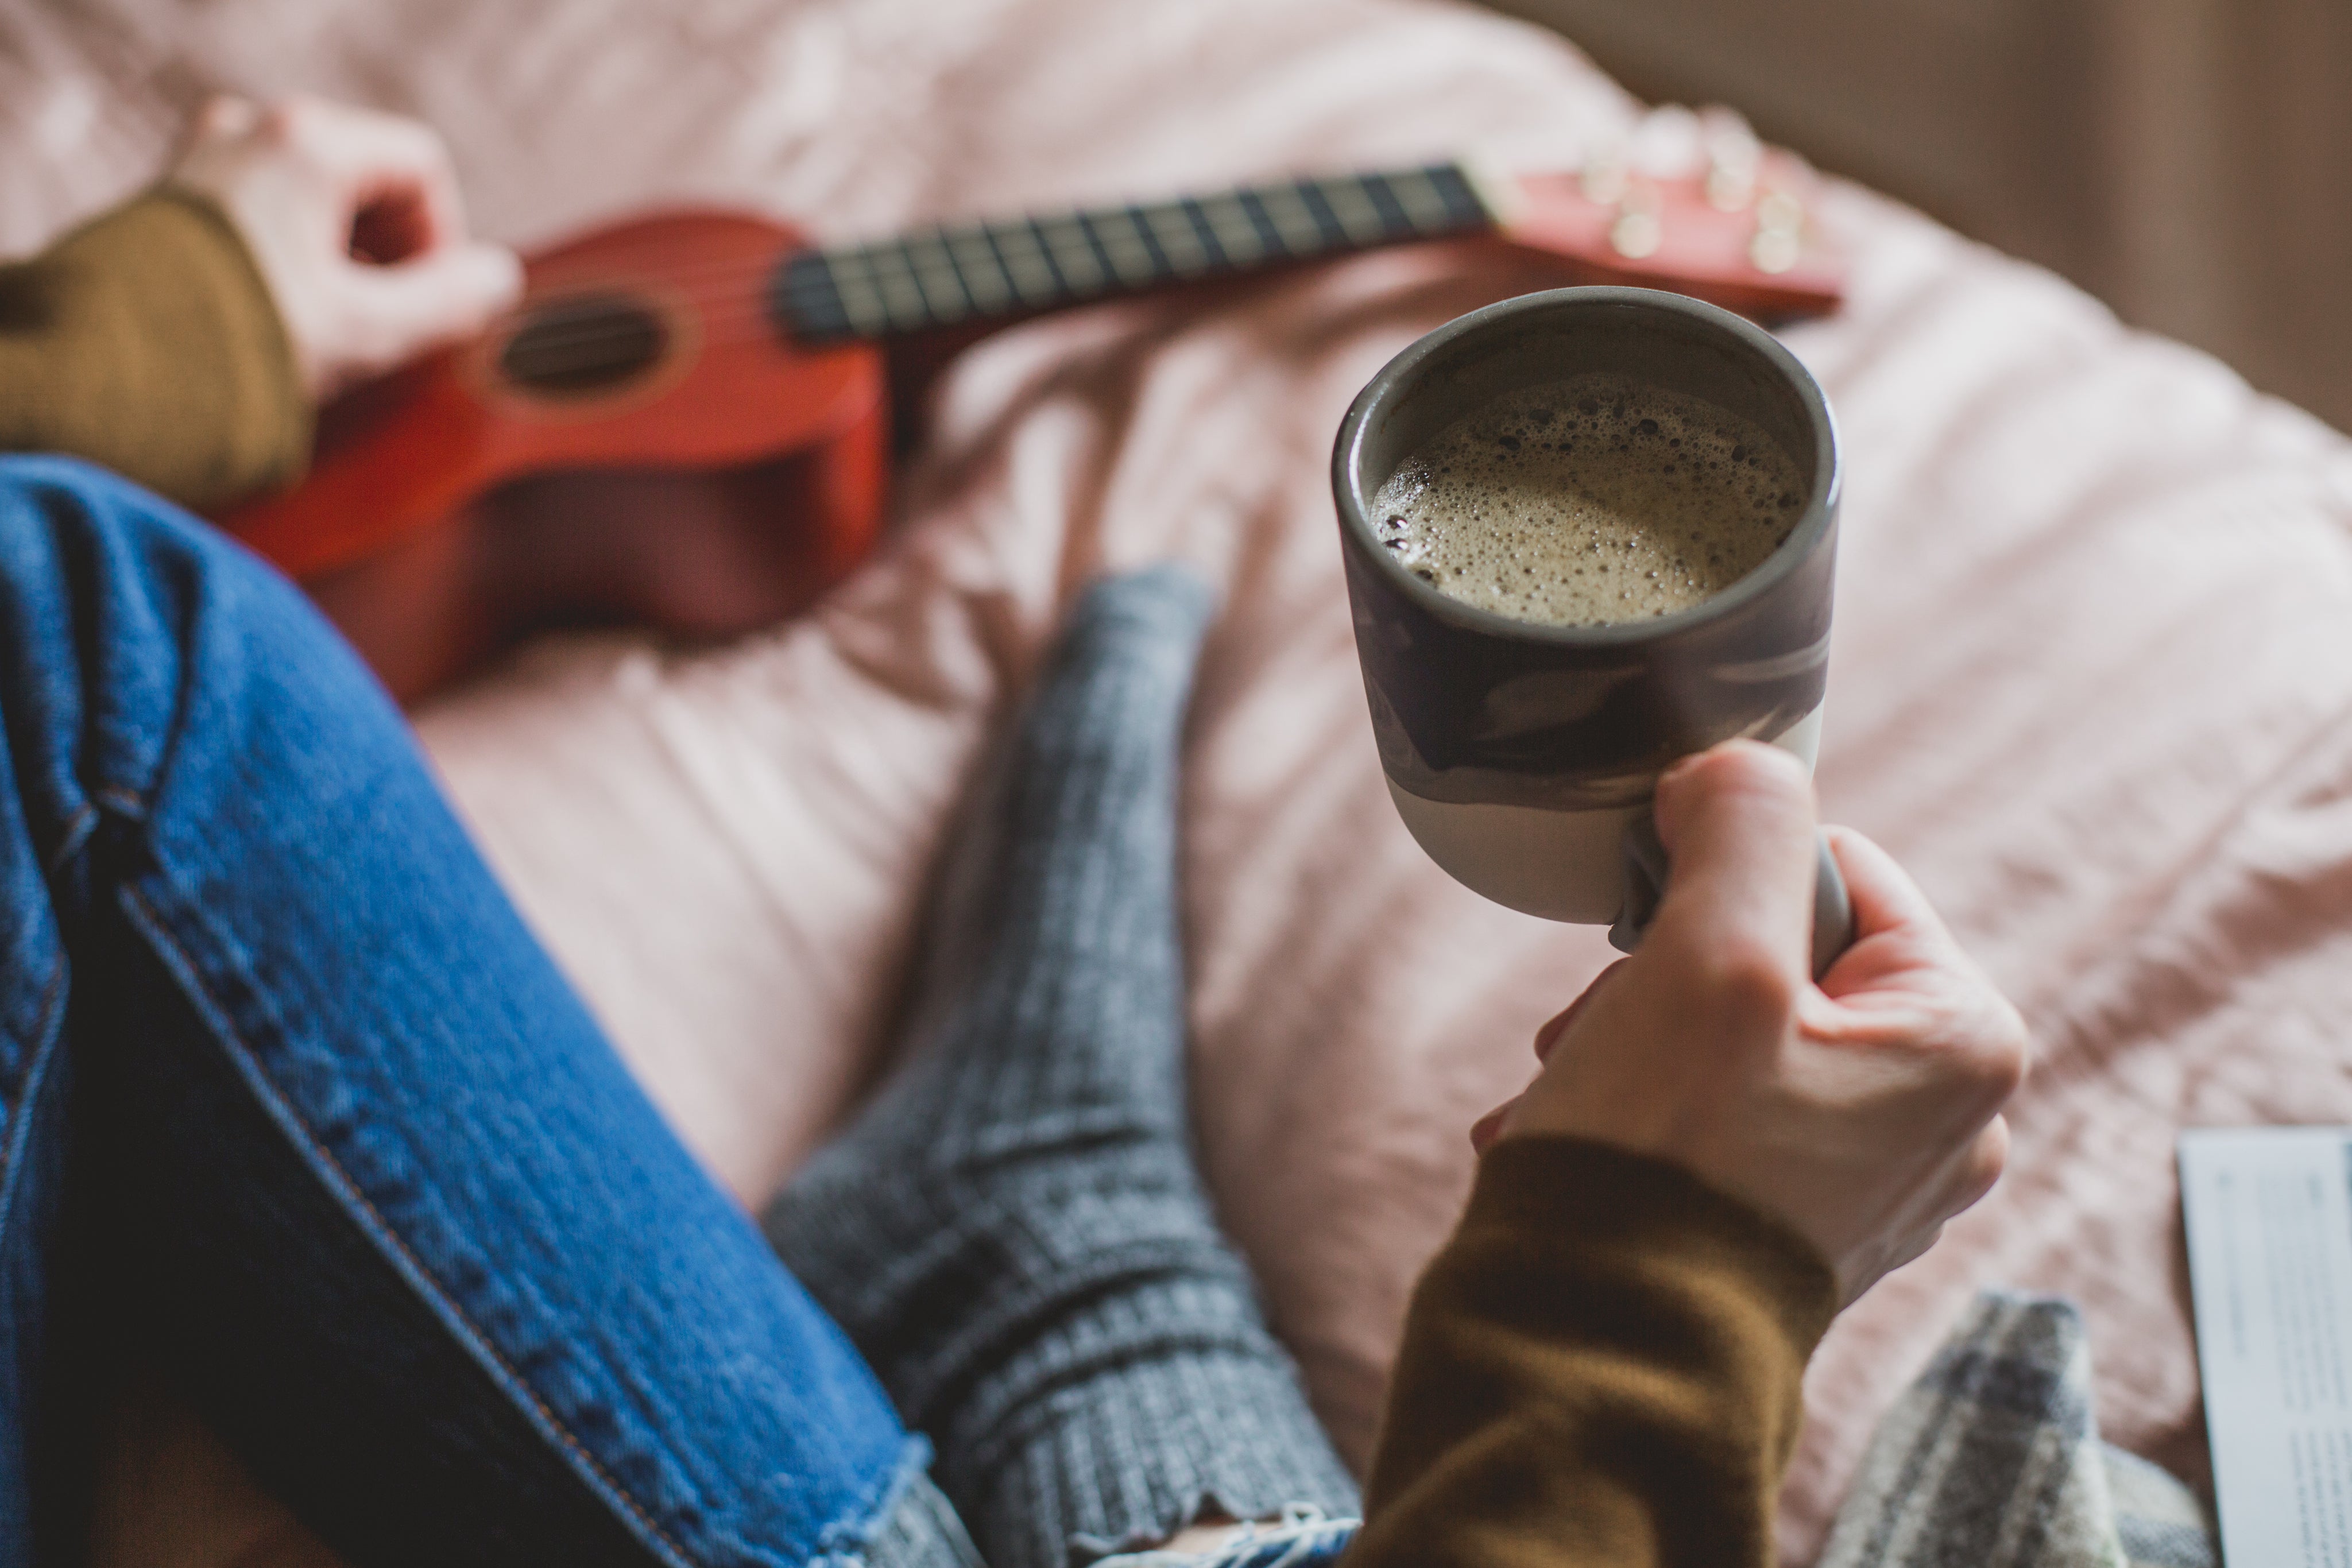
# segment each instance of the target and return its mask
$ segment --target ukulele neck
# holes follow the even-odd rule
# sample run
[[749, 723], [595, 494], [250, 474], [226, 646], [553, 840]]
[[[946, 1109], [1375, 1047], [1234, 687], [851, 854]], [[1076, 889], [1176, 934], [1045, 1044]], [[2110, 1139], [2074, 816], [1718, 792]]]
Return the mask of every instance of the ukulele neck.
[[1402, 171], [1270, 183], [1202, 197], [950, 225], [884, 242], [805, 250], [788, 256], [772, 279], [770, 308], [785, 332], [807, 345], [879, 339], [1039, 312], [1181, 282], [1193, 282], [1386, 246], [1483, 232], [1498, 225], [1503, 214], [1478, 177], [1458, 162]]

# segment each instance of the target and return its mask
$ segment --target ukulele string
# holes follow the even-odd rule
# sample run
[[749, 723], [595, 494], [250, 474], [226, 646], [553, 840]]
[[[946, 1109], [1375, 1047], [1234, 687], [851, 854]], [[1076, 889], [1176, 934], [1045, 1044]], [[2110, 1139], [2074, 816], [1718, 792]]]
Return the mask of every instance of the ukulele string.
[[[510, 333], [529, 326], [533, 316], [561, 308], [567, 298], [583, 301], [636, 291], [659, 300], [667, 285], [691, 293], [702, 342], [724, 345], [793, 336], [790, 306], [779, 312], [776, 274], [796, 252], [755, 259], [670, 263], [635, 268], [632, 276], [605, 282], [555, 286], [504, 317], [499, 328]], [[958, 269], [957, 281], [964, 298], [943, 307], [932, 305], [903, 252], [908, 244], [936, 238], [943, 244], [948, 232], [941, 228], [897, 243], [907, 276], [896, 281], [895, 289], [913, 288], [919, 305], [914, 321], [904, 324], [893, 310], [879, 331], [853, 331], [835, 340], [875, 340], [899, 331], [991, 321], [1034, 309], [1104, 301], [1149, 290], [1160, 284], [1194, 281], [1255, 271], [1259, 262], [1218, 259], [1193, 272], [1129, 279], [1097, 260], [1097, 276], [1089, 285], [1074, 286], [1059, 272], [1047, 299], [1024, 298], [1008, 278], [985, 304], [976, 298]], [[544, 328], [532, 338], [535, 348], [570, 351], [590, 350], [607, 342], [642, 342], [643, 323], [617, 313]], [[1263, 261], [1332, 259], [1395, 243], [1411, 243], [1413, 235], [1401, 235], [1334, 246], [1307, 254], [1266, 255]], [[814, 253], [831, 258], [894, 247], [880, 246], [821, 247]]]
[[[789, 316], [781, 320], [764, 296], [732, 303], [705, 306], [695, 312], [695, 340], [710, 347], [797, 338]], [[855, 329], [838, 332], [806, 347], [817, 352], [859, 341], [875, 342], [905, 331], [948, 329], [1011, 319], [1049, 304], [1009, 299], [992, 308], [969, 308], [949, 315], [925, 305], [921, 317], [912, 321], [890, 320], [877, 329]], [[642, 344], [643, 326], [625, 321], [583, 322], [572, 326], [546, 329], [533, 334], [530, 341], [535, 351], [584, 352], [607, 344]], [[1076, 305], [1104, 302], [1146, 291], [1150, 285], [1129, 285], [1099, 293], [1063, 292], [1052, 304]]]
[[793, 252], [780, 259], [772, 256], [762, 259], [671, 263], [636, 267], [607, 278], [560, 282], [530, 294], [507, 316], [509, 320], [529, 317], [535, 308], [560, 308], [567, 299], [586, 302], [604, 298], [638, 294], [659, 298], [663, 293], [681, 292], [723, 303], [768, 301], [776, 293], [775, 277], [792, 256], [814, 254], [833, 257], [857, 254], [856, 247], [837, 247], [827, 250]]
[[[772, 286], [780, 264], [772, 262], [685, 264], [670, 268], [642, 268], [607, 280], [558, 284], [528, 296], [504, 318], [509, 321], [526, 319], [536, 311], [561, 308], [567, 301], [586, 302], [634, 294], [657, 298], [669, 292], [682, 292], [722, 305], [767, 305], [778, 291]], [[1008, 281], [1000, 291], [1008, 306], [1019, 298]], [[1065, 282], [1056, 281], [1056, 296], [1080, 292]], [[1233, 269], [1234, 263], [1204, 268], [1210, 272]], [[707, 280], [709, 286], [683, 288], [675, 287]], [[973, 301], [971, 309], [989, 309]], [[1142, 287], [1162, 279], [1145, 279]]]
[[[693, 311], [694, 339], [705, 344], [724, 345], [793, 337], [789, 319], [781, 320], [764, 298], [751, 298], [736, 304], [709, 303]], [[608, 320], [544, 328], [533, 332], [529, 340], [534, 351], [572, 353], [588, 351], [605, 345], [641, 344], [645, 335], [641, 321]], [[525, 311], [501, 319], [488, 334], [494, 339], [504, 333], [510, 339], [530, 325], [530, 312]], [[653, 312], [667, 333], [667, 312]]]
[[[781, 320], [772, 294], [762, 287], [692, 300], [698, 339], [705, 343], [728, 344], [792, 336], [789, 310]], [[959, 301], [952, 314], [924, 302], [917, 327], [947, 327], [1007, 318], [1047, 303], [1082, 303], [1145, 290], [1154, 279], [1137, 284], [1120, 283], [1094, 293], [1062, 287], [1052, 302], [1032, 302], [1008, 294], [999, 302], [988, 305]], [[644, 333], [643, 322], [614, 311], [611, 316], [543, 327], [530, 336], [534, 350], [580, 351], [608, 343], [640, 343]], [[530, 328], [534, 317], [561, 305], [570, 291], [551, 294], [503, 316], [491, 332], [512, 335]], [[626, 295], [625, 284], [600, 290], [583, 289], [570, 297], [583, 299], [594, 293]], [[902, 329], [894, 319], [879, 334], [852, 333], [851, 338], [880, 337]], [[666, 314], [657, 308], [648, 312], [660, 321]], [[659, 293], [646, 291], [656, 301]]]
[[[787, 324], [778, 320], [774, 278], [782, 262], [772, 256], [758, 260], [678, 263], [637, 268], [630, 277], [606, 282], [558, 285], [505, 315], [498, 329], [511, 332], [529, 325], [533, 316], [562, 308], [566, 299], [583, 301], [636, 291], [659, 300], [667, 286], [712, 285], [692, 288], [704, 342], [732, 342], [791, 334]], [[1058, 277], [1049, 299], [1026, 300], [1007, 283], [995, 299], [982, 304], [957, 277], [966, 298], [943, 309], [922, 298], [917, 327], [947, 327], [1016, 315], [1028, 309], [1095, 301], [1143, 291], [1162, 283], [1196, 280], [1252, 270], [1252, 263], [1213, 262], [1198, 272], [1131, 280], [1104, 268], [1093, 287], [1075, 287]], [[570, 350], [589, 348], [604, 341], [640, 340], [642, 325], [615, 316], [547, 328], [534, 336], [534, 346]], [[1324, 253], [1335, 258], [1368, 246], [1349, 246]], [[851, 335], [878, 337], [902, 329], [895, 319], [880, 333]], [[856, 254], [856, 247], [837, 247], [817, 255]], [[910, 275], [903, 283], [921, 296], [920, 286]]]
[[[535, 348], [574, 350], [606, 341], [637, 340], [642, 337], [643, 322], [625, 310], [594, 310], [594, 304], [613, 300], [645, 301], [656, 319], [663, 319], [667, 296], [684, 291], [706, 340], [743, 341], [774, 334], [781, 327], [776, 297], [772, 282], [778, 264], [771, 261], [754, 264], [704, 263], [635, 270], [631, 276], [594, 283], [562, 284], [526, 298], [497, 319], [491, 333], [515, 334], [568, 307], [583, 309], [583, 319], [542, 325], [531, 337]], [[1001, 306], [964, 305], [961, 317], [983, 319], [1017, 310], [1022, 305], [1009, 293]], [[947, 320], [945, 313], [925, 301], [922, 313], [929, 321]], [[679, 287], [690, 283], [702, 285], [689, 289]]]
[[[911, 327], [946, 327], [1015, 315], [1030, 308], [1077, 304], [1128, 295], [1179, 278], [1155, 271], [1151, 278], [1131, 280], [1103, 266], [1108, 256], [1096, 256], [1099, 273], [1092, 287], [1074, 287], [1055, 266], [1055, 281], [1047, 300], [1024, 300], [1006, 277], [998, 297], [984, 304], [974, 297], [951, 246], [950, 227], [940, 225], [886, 241], [818, 247], [751, 258], [660, 263], [634, 269], [634, 276], [612, 281], [557, 286], [505, 316], [499, 327], [509, 333], [529, 327], [533, 318], [561, 308], [567, 298], [584, 303], [597, 296], [626, 295], [633, 285], [658, 300], [666, 285], [693, 295], [702, 341], [730, 343], [793, 335], [790, 302], [780, 311], [777, 276], [793, 256], [815, 254], [827, 259], [896, 254], [900, 277], [873, 286], [894, 294], [911, 289], [919, 305]], [[643, 321], [614, 312], [604, 318], [547, 326], [533, 336], [534, 347], [569, 351], [590, 350], [605, 342], [642, 342]], [[910, 253], [918, 244], [947, 251], [961, 298], [941, 308], [927, 298]], [[1391, 243], [1409, 243], [1416, 235], [1393, 235], [1299, 255], [1267, 256], [1265, 260], [1332, 258]], [[1184, 279], [1248, 272], [1255, 265], [1222, 257]], [[877, 338], [903, 329], [898, 311], [887, 308], [882, 332], [849, 336]], [[1073, 215], [1084, 223], [1094, 213], [1052, 214], [1031, 221], [1033, 227]]]
[[[962, 237], [961, 232], [937, 228], [915, 231], [887, 240], [802, 248], [779, 255], [772, 253], [755, 258], [720, 258], [703, 261], [657, 262], [633, 269], [630, 277], [654, 283], [683, 282], [703, 278], [724, 280], [731, 276], [757, 279], [761, 287], [793, 256], [814, 254], [829, 259], [898, 253], [914, 268], [910, 252], [917, 246], [935, 245], [949, 252], [950, 266], [961, 268], [964, 260], [951, 249], [951, 239]], [[1099, 218], [1092, 212], [1049, 214], [1037, 221], [1049, 225], [1066, 219]], [[600, 285], [592, 283], [577, 287], [583, 293], [595, 291]], [[1226, 261], [1219, 266], [1247, 265]], [[1097, 252], [1097, 265], [1105, 264]]]
[[[772, 260], [759, 263], [702, 263], [637, 270], [632, 277], [604, 284], [558, 286], [504, 316], [498, 329], [510, 332], [529, 324], [534, 315], [562, 307], [566, 298], [583, 300], [635, 292], [659, 301], [661, 287], [699, 272], [724, 285], [732, 277], [745, 282], [698, 291], [697, 316], [706, 342], [738, 342], [790, 333], [788, 321], [779, 322], [772, 280], [779, 264]], [[919, 319], [911, 326], [944, 328], [1011, 317], [1032, 309], [1094, 302], [1144, 292], [1162, 283], [1196, 281], [1249, 272], [1251, 264], [1224, 261], [1191, 274], [1129, 279], [1104, 269], [1091, 287], [1076, 287], [1059, 277], [1048, 299], [1025, 299], [1008, 285], [987, 303], [973, 298], [968, 287], [964, 298], [943, 308], [921, 298]], [[534, 336], [535, 346], [574, 350], [605, 341], [639, 340], [643, 326], [616, 314], [544, 329]], [[850, 337], [877, 338], [906, 328], [894, 318], [877, 333], [852, 333]], [[1367, 246], [1326, 252], [1332, 259]]]

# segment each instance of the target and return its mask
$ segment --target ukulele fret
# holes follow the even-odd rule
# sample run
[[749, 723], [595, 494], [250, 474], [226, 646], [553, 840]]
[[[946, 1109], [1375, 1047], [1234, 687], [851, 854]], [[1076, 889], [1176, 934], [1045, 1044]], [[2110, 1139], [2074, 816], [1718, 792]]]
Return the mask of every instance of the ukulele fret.
[[1165, 277], [1160, 257], [1144, 234], [1132, 211], [1113, 211], [1079, 216], [1079, 224], [1108, 262], [1110, 272], [1121, 282], [1139, 290]]
[[1391, 172], [1281, 181], [1175, 201], [1050, 213], [1005, 222], [942, 225], [898, 239], [799, 252], [781, 265], [772, 287], [771, 309], [793, 338], [812, 343], [875, 338], [1090, 300], [1179, 281], [1486, 229], [1496, 221], [1458, 164], [1445, 163]]
[[1198, 201], [1188, 201], [1182, 204], [1224, 262], [1235, 267], [1249, 266], [1265, 254], [1265, 241], [1237, 193], [1228, 193]]
[[930, 309], [911, 264], [899, 246], [879, 247], [871, 257], [876, 282], [889, 309], [891, 325], [903, 329], [917, 329], [927, 324]]
[[1441, 185], [1434, 170], [1414, 171], [1400, 176], [1381, 177], [1372, 182], [1376, 195], [1384, 194], [1394, 203], [1407, 223], [1417, 228], [1442, 230], [1449, 225], [1459, 202], [1484, 208], [1458, 169], [1448, 169], [1443, 172], [1454, 177], [1451, 185]]
[[979, 312], [988, 315], [1003, 313], [1018, 298], [1017, 286], [982, 229], [969, 227], [939, 230], [938, 238], [950, 255]]
[[1182, 203], [1172, 203], [1138, 209], [1139, 217], [1175, 276], [1189, 278], [1208, 272], [1214, 260], [1206, 239], [1193, 216]]
[[1385, 224], [1360, 181], [1326, 181], [1318, 188], [1324, 201], [1349, 241], [1369, 246], [1385, 237]]
[[1326, 248], [1326, 231], [1305, 198], [1305, 184], [1275, 185], [1244, 194], [1245, 203], [1253, 203], [1271, 227], [1284, 255], [1295, 259], [1312, 256]]
[[980, 307], [969, 277], [940, 235], [936, 233], [910, 238], [902, 246], [913, 266], [919, 282], [936, 316], [945, 319], [960, 319]]
[[1013, 292], [1024, 306], [1045, 308], [1059, 298], [1059, 280], [1035, 233], [1025, 225], [1018, 228], [1008, 225], [979, 225], [973, 230], [996, 256], [1011, 282]]
[[1087, 298], [1099, 291], [1108, 270], [1108, 257], [1098, 255], [1085, 225], [1083, 214], [1073, 213], [1030, 220], [1029, 225], [1037, 235], [1067, 295]]

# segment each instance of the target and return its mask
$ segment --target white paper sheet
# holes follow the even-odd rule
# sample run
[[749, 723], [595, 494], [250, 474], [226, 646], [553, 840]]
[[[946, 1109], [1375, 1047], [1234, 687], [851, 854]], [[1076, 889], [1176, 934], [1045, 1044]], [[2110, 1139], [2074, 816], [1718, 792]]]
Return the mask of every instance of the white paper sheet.
[[2231, 1568], [2352, 1568], [2352, 1128], [2264, 1128], [2189, 1132], [2179, 1140], [2181, 1187], [2207, 1420], [2214, 1462], [2224, 1559]]

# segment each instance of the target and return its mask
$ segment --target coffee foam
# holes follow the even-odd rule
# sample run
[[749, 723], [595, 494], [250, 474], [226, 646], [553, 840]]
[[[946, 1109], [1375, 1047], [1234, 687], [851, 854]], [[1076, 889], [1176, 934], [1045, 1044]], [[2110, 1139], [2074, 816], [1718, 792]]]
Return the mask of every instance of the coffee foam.
[[1611, 373], [1592, 373], [1507, 394], [1449, 426], [1406, 460], [1376, 494], [1370, 520], [1375, 536], [1402, 563], [1449, 597], [1514, 619], [1557, 625], [1601, 625], [1646, 619], [1693, 607], [1747, 576], [1788, 538], [1803, 511], [1806, 486], [1796, 464], [1759, 425], [1712, 402]]

